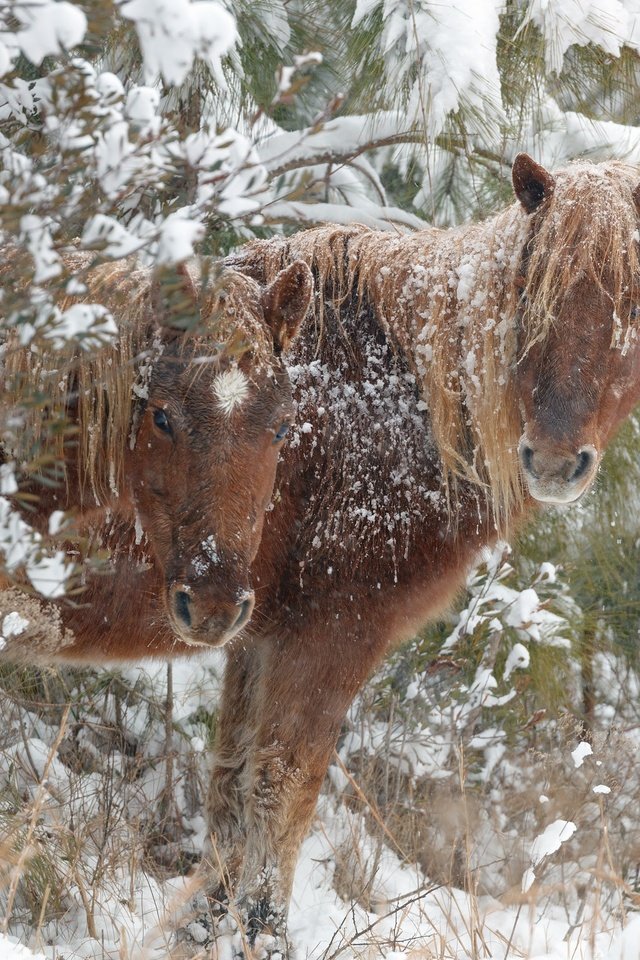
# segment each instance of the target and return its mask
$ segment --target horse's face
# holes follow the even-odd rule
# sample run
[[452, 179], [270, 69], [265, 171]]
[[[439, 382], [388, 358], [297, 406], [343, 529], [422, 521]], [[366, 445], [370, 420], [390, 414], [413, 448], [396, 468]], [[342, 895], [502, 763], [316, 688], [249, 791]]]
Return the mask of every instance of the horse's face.
[[272, 495], [279, 453], [292, 416], [291, 386], [280, 353], [297, 333], [311, 296], [311, 276], [305, 264], [297, 262], [283, 272], [252, 303], [253, 314], [259, 313], [274, 341], [271, 357], [257, 359], [250, 349], [237, 360], [200, 345], [187, 346], [179, 336], [168, 343], [152, 374], [146, 406], [139, 426], [129, 477], [140, 523], [163, 579], [166, 611], [174, 632], [186, 643], [216, 646], [227, 641], [247, 623], [253, 610], [254, 600], [249, 569], [259, 547], [265, 513]]
[[534, 344], [521, 360], [519, 378], [524, 427], [518, 451], [525, 479], [530, 493], [536, 499], [543, 502], [566, 503], [577, 500], [593, 483], [602, 453], [617, 428], [640, 398], [640, 351], [635, 340], [626, 351], [611, 346], [613, 333], [611, 303], [586, 280], [577, 280], [571, 296], [566, 300], [544, 342]]
[[[577, 500], [592, 484], [604, 449], [620, 424], [640, 399], [640, 350], [635, 330], [627, 327], [627, 318], [636, 316], [640, 306], [632, 301], [632, 293], [620, 311], [625, 321], [614, 318], [613, 292], [607, 291], [606, 284], [585, 275], [577, 275], [561, 298], [548, 331], [543, 338], [521, 349], [517, 369], [517, 383], [522, 412], [523, 430], [518, 449], [522, 473], [531, 496], [540, 502], [567, 503]], [[523, 154], [514, 162], [514, 183], [518, 197], [529, 212], [533, 212], [554, 190], [553, 177]]]

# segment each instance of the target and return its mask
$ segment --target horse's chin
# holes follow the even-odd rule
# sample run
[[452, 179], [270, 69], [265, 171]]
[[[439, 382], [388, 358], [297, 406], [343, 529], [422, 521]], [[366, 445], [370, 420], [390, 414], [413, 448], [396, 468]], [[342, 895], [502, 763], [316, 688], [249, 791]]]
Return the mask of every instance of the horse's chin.
[[188, 630], [173, 617], [169, 615], [169, 625], [176, 638], [185, 645], [203, 651], [222, 647], [235, 637], [245, 628], [250, 617], [248, 617], [236, 626], [223, 630]]
[[587, 492], [591, 488], [592, 480], [576, 488], [574, 485], [558, 486], [538, 483], [534, 480], [528, 480], [527, 485], [530, 496], [536, 501], [542, 504], [551, 505], [567, 505], [577, 503]]
[[212, 634], [210, 633], [200, 635], [186, 631], [178, 627], [175, 622], [171, 618], [171, 630], [179, 641], [187, 646], [197, 649], [203, 652], [207, 650], [216, 649], [226, 645], [242, 628], [235, 630], [230, 630], [223, 633]]

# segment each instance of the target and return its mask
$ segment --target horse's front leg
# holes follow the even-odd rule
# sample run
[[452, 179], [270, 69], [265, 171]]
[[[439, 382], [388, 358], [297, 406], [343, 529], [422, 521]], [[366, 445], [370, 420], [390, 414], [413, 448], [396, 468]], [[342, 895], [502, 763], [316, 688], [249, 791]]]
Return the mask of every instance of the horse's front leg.
[[247, 838], [245, 856], [238, 891], [237, 905], [249, 944], [253, 945], [257, 937], [264, 934], [274, 938], [262, 943], [271, 954], [286, 953], [286, 915], [299, 848], [313, 816], [319, 791], [346, 712], [355, 694], [370, 672], [377, 658], [369, 639], [343, 633], [339, 638], [323, 624], [324, 630], [311, 630], [306, 638], [291, 637], [275, 642], [265, 656], [259, 689], [259, 721], [249, 769], [251, 791], [247, 798]]
[[209, 834], [204, 859], [209, 881], [210, 900], [222, 910], [236, 887], [242, 863], [246, 838], [246, 821], [247, 759], [255, 733], [254, 713], [260, 661], [259, 652], [251, 646], [239, 645], [228, 651], [222, 698], [217, 723], [213, 765], [207, 799], [207, 815]]
[[212, 769], [206, 803], [208, 834], [198, 876], [199, 890], [192, 903], [192, 914], [183, 919], [178, 935], [179, 949], [186, 949], [186, 953], [177, 952], [176, 957], [190, 956], [213, 944], [229, 927], [224, 921], [229, 903], [234, 897], [243, 858], [246, 839], [245, 792], [247, 754], [252, 742], [251, 716], [255, 699], [255, 688], [259, 670], [259, 653], [250, 646], [238, 644], [228, 648], [223, 689], [217, 719]]

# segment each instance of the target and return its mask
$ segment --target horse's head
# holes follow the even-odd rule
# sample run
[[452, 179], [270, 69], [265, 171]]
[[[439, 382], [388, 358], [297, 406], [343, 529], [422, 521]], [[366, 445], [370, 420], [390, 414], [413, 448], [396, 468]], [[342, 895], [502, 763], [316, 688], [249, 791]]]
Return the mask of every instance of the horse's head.
[[541, 502], [566, 503], [576, 500], [592, 485], [602, 453], [616, 429], [640, 398], [640, 341], [636, 327], [640, 314], [640, 257], [638, 247], [638, 205], [640, 176], [622, 163], [605, 165], [577, 164], [554, 177], [523, 153], [513, 163], [513, 182], [516, 195], [530, 217], [530, 235], [521, 260], [518, 283], [520, 297], [516, 383], [522, 410], [523, 430], [518, 449], [522, 473], [531, 496]]
[[[248, 622], [255, 604], [249, 569], [259, 547], [265, 513], [272, 495], [279, 453], [293, 414], [290, 384], [281, 354], [296, 335], [310, 302], [312, 287], [310, 270], [303, 262], [297, 262], [282, 271], [266, 289], [249, 278], [231, 272], [226, 278], [223, 295], [199, 296], [203, 323], [210, 321], [210, 330], [194, 334], [166, 330], [157, 333], [161, 338], [159, 353], [153, 364], [127, 473], [138, 519], [163, 579], [166, 610], [173, 629], [184, 642], [201, 645], [220, 645], [236, 634]], [[230, 343], [222, 350], [219, 340], [235, 333]], [[245, 343], [238, 349], [238, 334]]]

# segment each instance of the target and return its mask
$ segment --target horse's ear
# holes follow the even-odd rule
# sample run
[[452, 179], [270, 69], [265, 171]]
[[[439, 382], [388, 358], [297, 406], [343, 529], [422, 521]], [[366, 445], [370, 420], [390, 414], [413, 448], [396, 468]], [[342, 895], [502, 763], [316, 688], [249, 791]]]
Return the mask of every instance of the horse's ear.
[[161, 268], [155, 272], [151, 283], [150, 302], [154, 320], [166, 336], [178, 336], [195, 327], [199, 320], [200, 308], [200, 298], [195, 278], [186, 263], [183, 262], [172, 268]]
[[527, 153], [519, 153], [514, 159], [512, 167], [512, 180], [515, 194], [527, 213], [532, 213], [552, 194], [555, 186], [555, 179], [547, 170], [538, 164]]
[[295, 338], [309, 307], [313, 291], [313, 281], [310, 269], [304, 261], [299, 260], [282, 270], [263, 292], [262, 299], [265, 321], [272, 331], [276, 353], [285, 350]]

